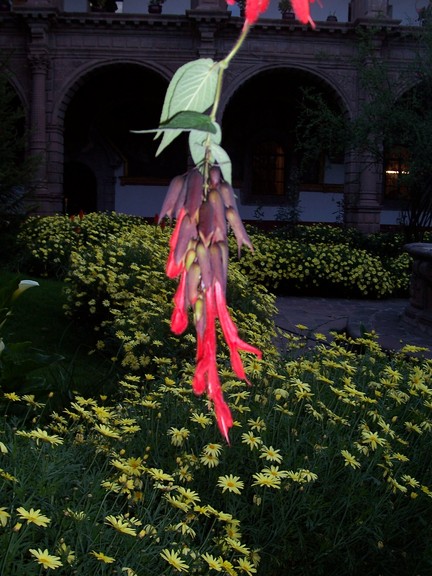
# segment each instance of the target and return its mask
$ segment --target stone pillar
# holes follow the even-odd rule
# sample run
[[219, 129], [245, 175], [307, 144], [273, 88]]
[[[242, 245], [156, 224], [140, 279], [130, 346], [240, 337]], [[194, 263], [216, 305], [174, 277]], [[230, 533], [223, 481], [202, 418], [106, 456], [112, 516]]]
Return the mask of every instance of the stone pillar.
[[215, 58], [216, 52], [216, 44], [215, 39], [217, 34], [221, 27], [222, 23], [228, 19], [230, 15], [227, 11], [227, 5], [226, 0], [191, 0], [191, 10], [187, 12], [188, 17], [195, 22], [200, 38], [200, 44], [198, 50], [199, 57], [204, 58]]
[[381, 172], [382, 167], [366, 154], [360, 154], [350, 153], [347, 157], [345, 162], [346, 167], [345, 174], [344, 198], [345, 224], [356, 228], [366, 234], [380, 231], [380, 224], [381, 202], [380, 203], [382, 181]]
[[381, 190], [381, 166], [377, 166], [376, 162], [368, 161], [363, 163], [360, 179], [359, 201], [357, 208], [357, 228], [366, 234], [370, 233], [379, 232], [380, 228], [380, 218], [381, 206], [380, 202]]
[[32, 78], [31, 87], [32, 85], [31, 98], [29, 136], [29, 152], [31, 156], [38, 158], [38, 164], [35, 176], [33, 197], [32, 202], [36, 203], [35, 209], [40, 213], [46, 214], [50, 212], [46, 178], [47, 160], [46, 106], [46, 83], [49, 61], [47, 51], [43, 50], [34, 51], [30, 50], [29, 57], [29, 61]]
[[64, 211], [63, 184], [64, 162], [64, 136], [63, 125], [55, 124], [47, 127], [47, 136], [48, 140], [47, 153], [46, 180], [46, 188], [48, 196], [48, 200], [50, 213], [61, 213]]

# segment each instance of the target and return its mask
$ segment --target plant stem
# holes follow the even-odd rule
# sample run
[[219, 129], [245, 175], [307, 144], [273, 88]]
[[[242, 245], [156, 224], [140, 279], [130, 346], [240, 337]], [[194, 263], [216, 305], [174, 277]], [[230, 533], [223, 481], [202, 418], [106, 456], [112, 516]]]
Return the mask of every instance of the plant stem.
[[215, 98], [210, 116], [213, 122], [216, 118], [216, 116], [222, 91], [223, 79], [223, 75], [226, 69], [229, 65], [231, 61], [237, 53], [241, 47], [250, 29], [250, 25], [246, 22], [245, 22], [240, 35], [232, 49], [228, 55], [224, 59], [219, 62], [219, 71]]

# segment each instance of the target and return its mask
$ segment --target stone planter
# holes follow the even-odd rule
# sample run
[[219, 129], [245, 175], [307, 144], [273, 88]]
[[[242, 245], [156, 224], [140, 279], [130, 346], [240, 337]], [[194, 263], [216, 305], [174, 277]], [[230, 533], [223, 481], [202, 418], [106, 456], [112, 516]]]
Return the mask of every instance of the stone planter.
[[409, 304], [405, 310], [403, 317], [405, 321], [417, 327], [424, 332], [432, 336], [432, 243], [413, 243], [407, 244], [404, 248], [413, 258], [412, 274], [410, 284], [410, 295]]

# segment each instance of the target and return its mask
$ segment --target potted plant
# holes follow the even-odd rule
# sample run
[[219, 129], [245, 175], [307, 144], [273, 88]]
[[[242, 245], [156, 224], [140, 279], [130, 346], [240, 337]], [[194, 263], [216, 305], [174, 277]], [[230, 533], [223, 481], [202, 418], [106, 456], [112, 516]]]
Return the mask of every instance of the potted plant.
[[291, 0], [280, 0], [278, 6], [278, 8], [281, 13], [283, 19], [288, 19], [292, 20], [295, 19], [295, 14], [293, 10]]
[[166, 1], [164, 0], [149, 0], [148, 7], [148, 12], [151, 13], [156, 14], [160, 14], [162, 11], [162, 4]]
[[327, 22], [337, 22], [338, 20], [338, 19], [335, 13], [333, 12], [329, 14], [326, 19]]

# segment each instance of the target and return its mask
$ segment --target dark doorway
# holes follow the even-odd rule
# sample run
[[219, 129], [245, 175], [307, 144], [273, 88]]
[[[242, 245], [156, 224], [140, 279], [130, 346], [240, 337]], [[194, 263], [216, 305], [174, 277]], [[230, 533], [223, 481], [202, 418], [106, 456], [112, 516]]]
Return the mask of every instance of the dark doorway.
[[82, 211], [86, 213], [97, 211], [97, 181], [95, 176], [91, 169], [83, 163], [77, 162], [70, 162], [65, 165], [64, 176], [64, 205], [65, 213], [69, 215], [77, 215]]

